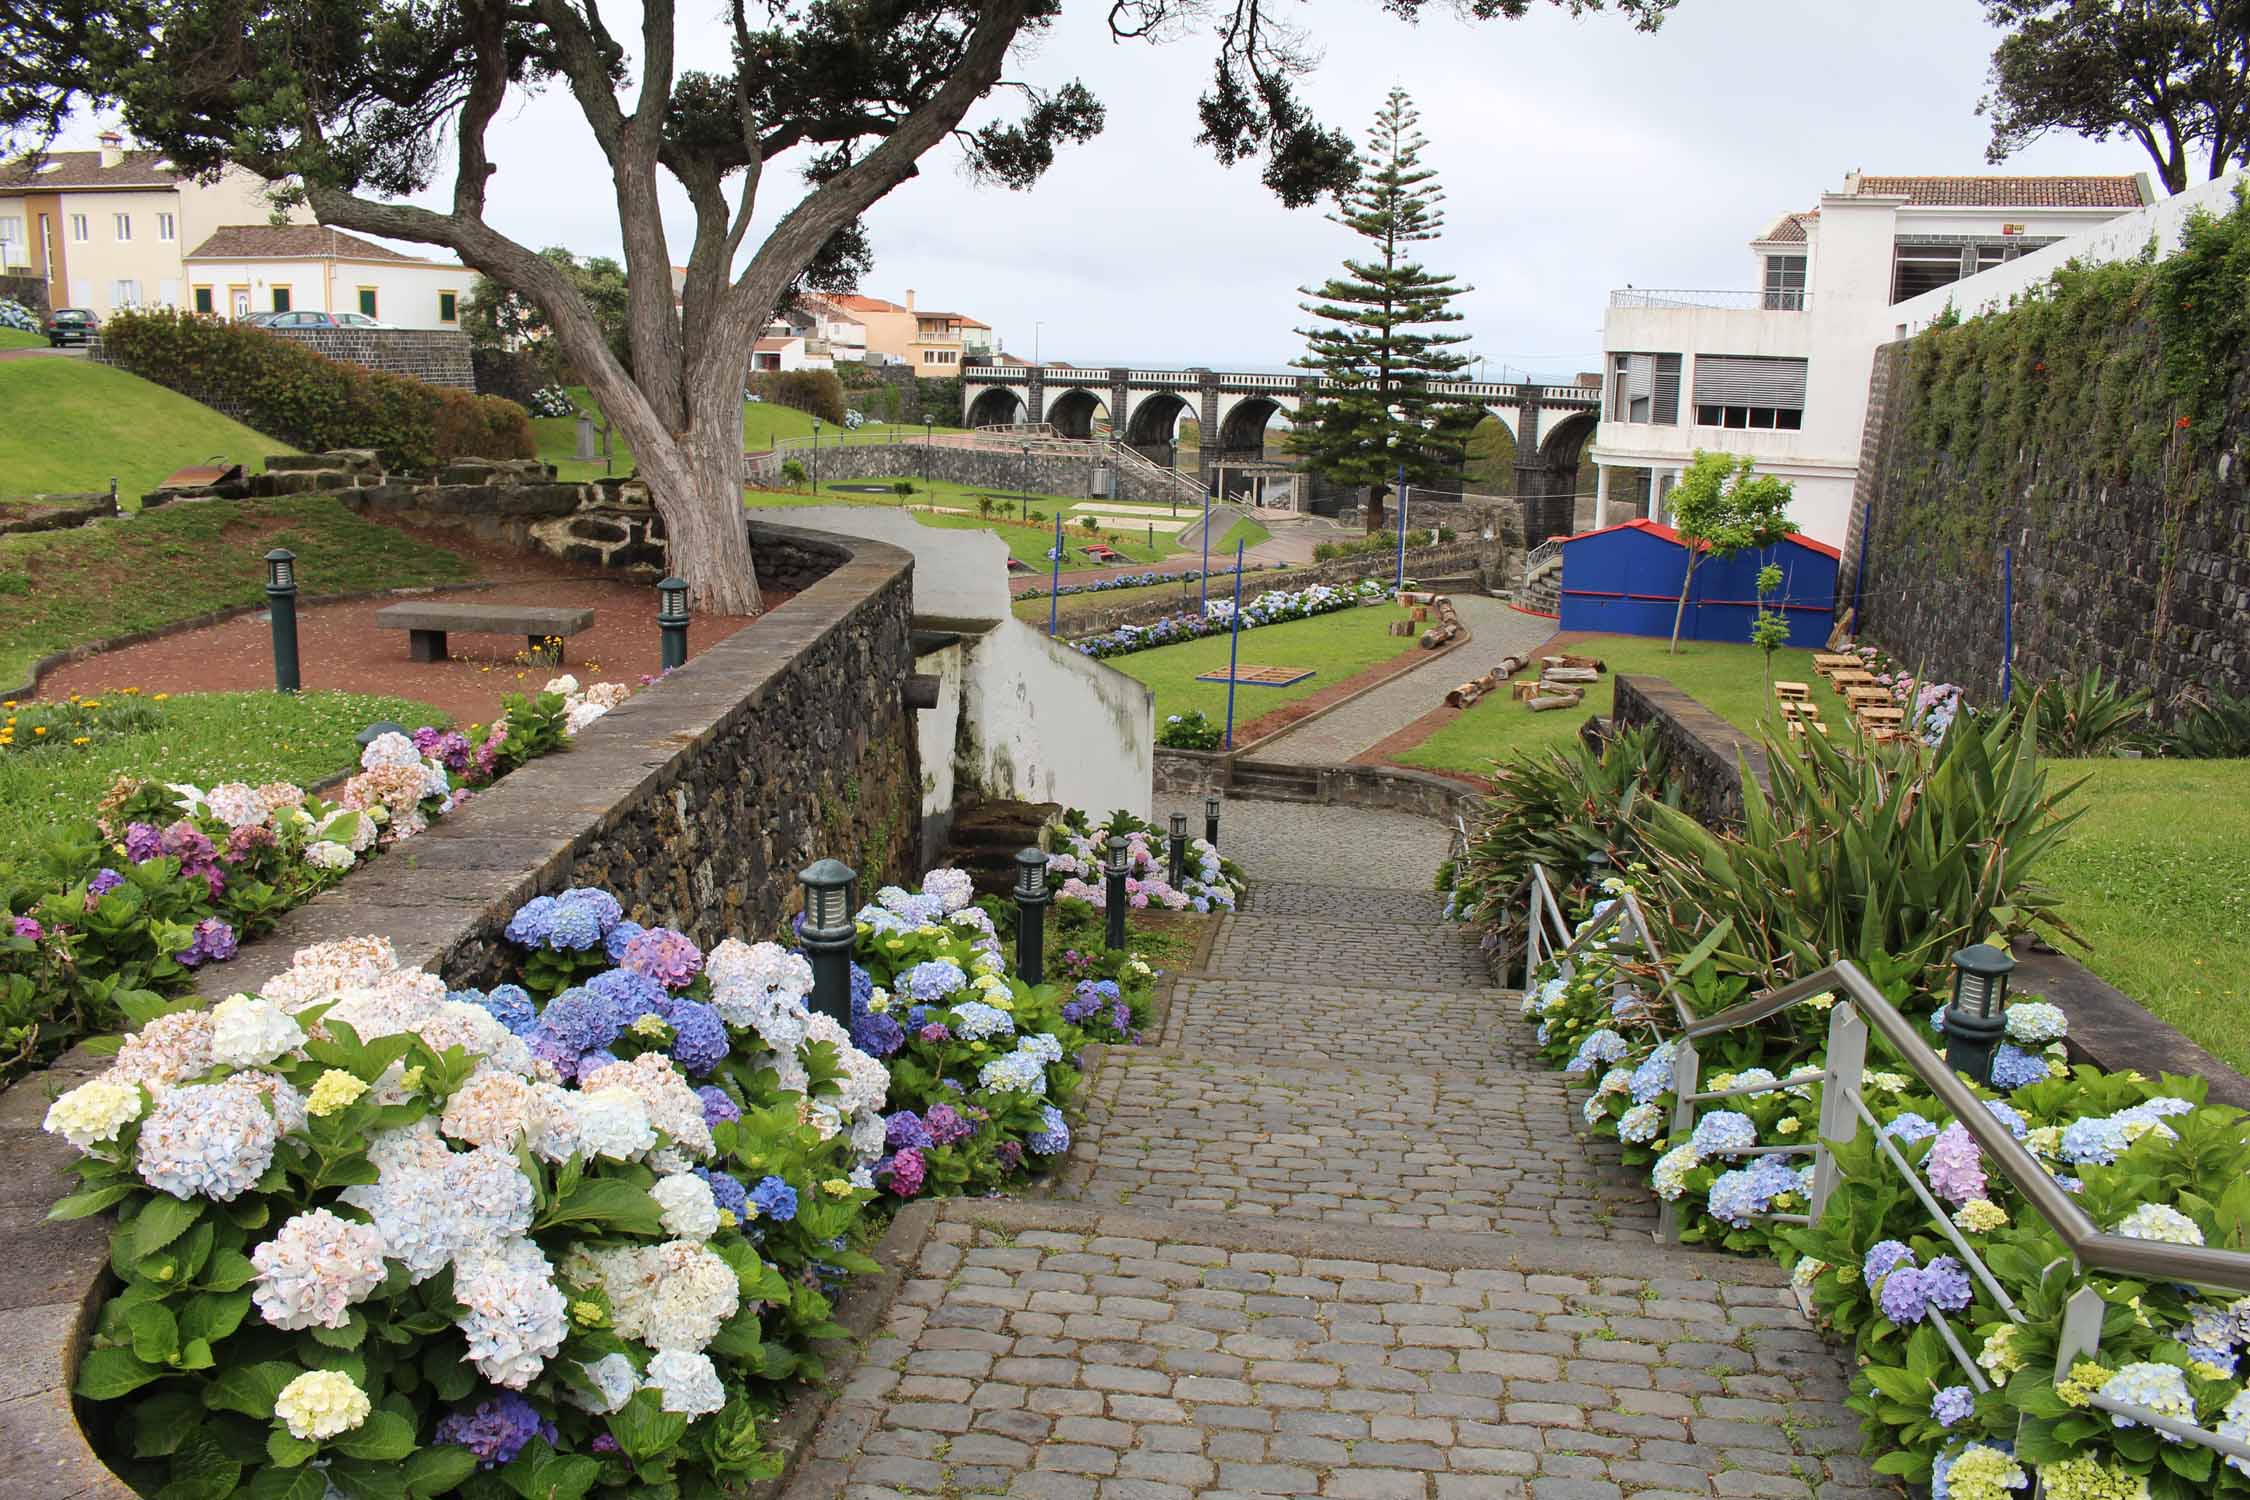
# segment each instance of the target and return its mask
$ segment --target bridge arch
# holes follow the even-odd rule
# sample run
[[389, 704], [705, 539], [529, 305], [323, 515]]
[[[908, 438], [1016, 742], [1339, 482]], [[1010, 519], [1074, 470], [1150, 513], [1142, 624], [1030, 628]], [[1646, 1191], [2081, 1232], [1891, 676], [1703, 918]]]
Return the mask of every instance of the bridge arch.
[[1106, 399], [1094, 390], [1083, 386], [1076, 386], [1062, 392], [1050, 401], [1045, 420], [1053, 425], [1058, 436], [1088, 440], [1096, 434], [1098, 413], [1100, 424], [1106, 425], [1111, 417]]
[[1022, 395], [1007, 386], [995, 385], [988, 387], [975, 397], [966, 414], [968, 427], [973, 428], [1022, 424], [1025, 420], [1026, 407]]
[[1550, 472], [1565, 482], [1576, 470], [1598, 427], [1598, 414], [1592, 411], [1578, 411], [1561, 418], [1544, 436], [1540, 445], [1541, 460]]
[[1244, 394], [1222, 403], [1215, 442], [1206, 435], [1205, 444], [1215, 449], [1218, 457], [1234, 460], [1254, 460], [1266, 457], [1266, 444], [1270, 425], [1277, 416], [1296, 417], [1297, 403], [1292, 397], [1278, 397], [1259, 394]]
[[1132, 403], [1130, 414], [1124, 425], [1124, 438], [1128, 445], [1141, 450], [1158, 449], [1170, 450], [1177, 445], [1179, 424], [1183, 416], [1192, 416], [1196, 410], [1195, 402], [1175, 390], [1159, 390], [1145, 395]]

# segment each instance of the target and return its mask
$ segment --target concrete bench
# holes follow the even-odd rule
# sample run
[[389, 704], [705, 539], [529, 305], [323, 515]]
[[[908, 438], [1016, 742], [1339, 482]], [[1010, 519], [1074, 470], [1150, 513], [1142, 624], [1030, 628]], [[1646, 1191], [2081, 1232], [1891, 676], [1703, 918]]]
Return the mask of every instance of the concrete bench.
[[447, 634], [453, 632], [524, 635], [534, 659], [562, 664], [561, 639], [584, 631], [594, 623], [594, 609], [524, 605], [488, 605], [434, 602], [410, 602], [386, 606], [375, 614], [378, 627], [408, 631], [411, 661], [423, 663], [448, 660]]

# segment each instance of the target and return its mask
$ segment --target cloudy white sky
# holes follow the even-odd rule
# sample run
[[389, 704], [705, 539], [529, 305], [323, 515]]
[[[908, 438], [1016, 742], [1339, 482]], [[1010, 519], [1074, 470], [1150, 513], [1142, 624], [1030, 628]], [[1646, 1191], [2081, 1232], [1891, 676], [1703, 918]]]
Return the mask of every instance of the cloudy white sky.
[[[1369, 0], [1307, 0], [1297, 9], [1325, 57], [1306, 94], [1323, 118], [1360, 133], [1394, 81], [1413, 94], [1448, 201], [1448, 230], [1425, 259], [1477, 288], [1460, 305], [1488, 377], [1508, 369], [1553, 377], [1593, 367], [1606, 291], [1612, 287], [1748, 287], [1747, 238], [1782, 208], [1806, 207], [1855, 167], [1878, 173], [1981, 173], [1987, 130], [1975, 111], [1992, 42], [1976, 0], [1683, 0], [1660, 32], [1644, 36], [1610, 15], [1573, 20], [1558, 7], [1517, 22], [1462, 23], [1435, 6], [1419, 27], [1396, 22]], [[863, 290], [974, 315], [995, 326], [1009, 351], [1093, 363], [1279, 368], [1300, 351], [1297, 287], [1325, 276], [1356, 242], [1314, 210], [1286, 211], [1258, 184], [1255, 167], [1222, 169], [1195, 147], [1193, 103], [1209, 72], [1209, 32], [1195, 27], [1167, 45], [1113, 44], [1091, 0], [1077, 4], [1010, 72], [1041, 83], [1081, 76], [1109, 106], [1109, 128], [1026, 194], [969, 185], [942, 152], [869, 216], [878, 262]], [[619, 244], [601, 157], [561, 91], [520, 101], [494, 128], [493, 222], [525, 242], [613, 254]], [[2138, 148], [2062, 137], [2022, 153], [2008, 171], [2142, 171]], [[764, 220], [778, 215], [794, 176], [769, 171]], [[672, 221], [674, 244], [687, 243], [685, 210]], [[699, 35], [721, 63], [716, 25]]]

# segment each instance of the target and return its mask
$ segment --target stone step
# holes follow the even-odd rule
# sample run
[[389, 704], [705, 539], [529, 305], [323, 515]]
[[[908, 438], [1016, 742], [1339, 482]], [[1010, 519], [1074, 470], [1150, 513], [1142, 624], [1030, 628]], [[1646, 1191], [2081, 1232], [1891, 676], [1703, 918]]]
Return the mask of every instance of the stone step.
[[1167, 1049], [1224, 1060], [1305, 1065], [1328, 1063], [1380, 1070], [1538, 1068], [1527, 1029], [1517, 1019], [1518, 998], [1500, 990], [1410, 991], [1369, 981], [1321, 984], [1316, 992], [1270, 980], [1241, 977], [1178, 976], [1172, 983], [1156, 1039]]
[[1419, 991], [1472, 991], [1492, 987], [1492, 977], [1473, 931], [1456, 925], [1412, 925], [1342, 920], [1330, 917], [1236, 914], [1223, 918], [1205, 966], [1206, 974], [1360, 986], [1378, 985]]
[[[1299, 882], [1253, 882], [1240, 908], [1244, 914], [1324, 917], [1366, 922], [1376, 921], [1435, 926], [1443, 923], [1444, 898], [1434, 892], [1338, 883], [1322, 884]], [[1349, 870], [1339, 870], [1339, 876], [1348, 876]]]
[[1095, 1204], [1448, 1233], [1483, 1233], [1513, 1229], [1597, 1239], [1648, 1234], [1657, 1217], [1644, 1180], [1599, 1156], [1574, 1128], [1573, 1101], [1560, 1076], [1540, 1071], [1386, 1072], [1338, 1066], [1308, 1068], [1173, 1054], [1149, 1057], [1122, 1048], [1106, 1056], [1091, 1088], [1073, 1155], [1091, 1165], [1068, 1174], [1066, 1196]]

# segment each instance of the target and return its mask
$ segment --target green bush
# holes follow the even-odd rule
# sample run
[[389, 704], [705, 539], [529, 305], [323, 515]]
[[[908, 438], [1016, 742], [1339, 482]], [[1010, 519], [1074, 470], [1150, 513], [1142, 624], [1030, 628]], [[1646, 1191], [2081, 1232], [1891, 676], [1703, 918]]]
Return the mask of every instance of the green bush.
[[2165, 751], [2178, 757], [2208, 759], [2250, 757], [2250, 695], [2234, 696], [2218, 691], [2207, 699], [2191, 702], [2165, 740]]
[[102, 348], [116, 366], [198, 400], [221, 398], [256, 430], [311, 452], [347, 447], [374, 448], [391, 464], [424, 470], [458, 458], [529, 458], [537, 453], [527, 414], [513, 402], [446, 388], [329, 359], [283, 336], [170, 309], [118, 312], [102, 328]]
[[1613, 734], [1598, 751], [1578, 742], [1537, 756], [1525, 754], [1494, 768], [1495, 791], [1485, 804], [1457, 876], [1460, 914], [1494, 923], [1534, 864], [1543, 864], [1562, 881], [1576, 880], [1592, 853], [1600, 850], [1621, 866], [1638, 857], [1638, 829], [1652, 804], [1677, 805], [1681, 793], [1676, 780], [1667, 774], [1667, 754], [1651, 726], [1634, 726]]
[[2033, 698], [2032, 712], [2041, 750], [2053, 755], [2072, 758], [2095, 755], [2132, 741], [2146, 726], [2150, 699], [2145, 691], [2127, 692], [2121, 683], [2096, 669], [2083, 677], [2039, 686]]
[[836, 375], [828, 371], [800, 370], [796, 371], [760, 371], [750, 377], [750, 391], [766, 401], [803, 411], [823, 420], [841, 426], [845, 418], [844, 386]]

